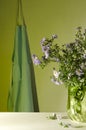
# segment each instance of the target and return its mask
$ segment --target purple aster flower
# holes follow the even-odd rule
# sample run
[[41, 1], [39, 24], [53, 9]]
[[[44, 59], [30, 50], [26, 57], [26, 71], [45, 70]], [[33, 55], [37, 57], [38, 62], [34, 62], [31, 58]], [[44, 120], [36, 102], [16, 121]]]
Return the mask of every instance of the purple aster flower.
[[52, 37], [52, 39], [56, 39], [58, 36], [55, 34], [53, 34]]
[[44, 53], [45, 57], [45, 59], [48, 59], [49, 55], [49, 51], [45, 51]]
[[61, 85], [62, 83], [63, 82], [58, 79], [60, 72], [55, 70], [55, 68], [53, 68], [53, 77], [51, 79], [52, 82], [57, 85]]
[[49, 51], [50, 47], [46, 45], [47, 46], [42, 46], [42, 50], [44, 54], [46, 59], [49, 57]]
[[47, 46], [40, 46], [42, 47], [42, 51], [45, 52], [45, 51], [49, 51], [50, 47], [46, 45]]
[[70, 48], [70, 44], [66, 44], [66, 48]]
[[61, 85], [62, 83], [62, 82], [55, 79], [55, 77], [52, 77], [51, 80], [55, 85]]
[[57, 77], [58, 79], [60, 72], [55, 70], [55, 68], [53, 68], [53, 75], [56, 79]]
[[44, 43], [47, 39], [44, 37], [41, 41], [40, 43], [43, 44], [44, 44]]
[[68, 44], [70, 43], [66, 44], [66, 48], [72, 50], [72, 47], [73, 43]]
[[32, 60], [35, 65], [37, 65], [41, 64], [41, 62], [35, 54], [32, 55]]

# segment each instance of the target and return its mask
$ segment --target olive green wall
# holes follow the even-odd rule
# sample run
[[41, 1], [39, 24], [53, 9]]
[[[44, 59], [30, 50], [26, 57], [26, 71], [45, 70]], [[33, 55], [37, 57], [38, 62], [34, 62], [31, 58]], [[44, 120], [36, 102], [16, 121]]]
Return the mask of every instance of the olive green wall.
[[[71, 41], [73, 41], [76, 29], [76, 27], [81, 26], [86, 29], [86, 0], [22, 0], [23, 6], [23, 10], [26, 22], [29, 38], [30, 43], [31, 53], [35, 53], [39, 55], [43, 54], [41, 53], [40, 40], [45, 36], [49, 36], [49, 37], [53, 34], [58, 34], [58, 38], [57, 42], [60, 44], [67, 43]], [[8, 91], [10, 86], [11, 68], [11, 58], [13, 50], [14, 41], [14, 37], [16, 22], [16, 20], [17, 0], [0, 0], [0, 111], [7, 111], [6, 107], [7, 105], [7, 99]], [[52, 70], [53, 64], [52, 64], [48, 66], [43, 70], [38, 67], [34, 67], [36, 79], [36, 83], [37, 89], [38, 99], [40, 110], [41, 111], [66, 111], [67, 91], [65, 87], [63, 86], [55, 86], [50, 80], [50, 75], [52, 75]]]

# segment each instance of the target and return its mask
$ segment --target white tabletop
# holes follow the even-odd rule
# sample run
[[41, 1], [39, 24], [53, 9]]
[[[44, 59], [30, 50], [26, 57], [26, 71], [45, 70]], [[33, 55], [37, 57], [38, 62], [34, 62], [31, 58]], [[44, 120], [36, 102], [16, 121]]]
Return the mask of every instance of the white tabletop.
[[[77, 129], [82, 130], [86, 130], [86, 123], [80, 123], [74, 122], [69, 119], [68, 118], [66, 114], [67, 113], [56, 113], [56, 115], [57, 119], [54, 120], [49, 118], [53, 116], [53, 113], [48, 113], [44, 112], [46, 113], [42, 112], [44, 113], [0, 113], [0, 130], [79, 130]], [[67, 126], [69, 127], [66, 127]], [[78, 127], [80, 128], [77, 128]]]

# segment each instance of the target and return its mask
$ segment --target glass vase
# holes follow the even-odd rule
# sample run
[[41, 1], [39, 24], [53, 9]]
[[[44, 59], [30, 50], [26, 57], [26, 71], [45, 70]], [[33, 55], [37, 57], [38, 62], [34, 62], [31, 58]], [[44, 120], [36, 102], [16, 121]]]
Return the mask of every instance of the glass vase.
[[67, 113], [70, 119], [74, 120], [72, 121], [85, 122], [86, 124], [86, 94], [85, 90], [78, 88], [77, 90], [76, 87], [68, 87], [68, 94], [67, 109]]

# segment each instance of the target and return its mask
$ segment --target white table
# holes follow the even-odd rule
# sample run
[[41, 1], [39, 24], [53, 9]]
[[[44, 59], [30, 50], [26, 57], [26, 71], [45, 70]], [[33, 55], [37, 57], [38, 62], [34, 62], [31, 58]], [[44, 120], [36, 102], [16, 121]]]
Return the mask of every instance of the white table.
[[[56, 113], [56, 114], [58, 118], [60, 114], [62, 118], [62, 119], [59, 120], [59, 118], [55, 120], [50, 119], [48, 118], [54, 114], [52, 113], [46, 113], [42, 112], [44, 113], [0, 113], [0, 130], [86, 130], [86, 123], [79, 123], [75, 122], [77, 123], [70, 121], [72, 120], [68, 119], [66, 113]], [[61, 126], [60, 123], [64, 123], [62, 124], [67, 125], [71, 124], [68, 128], [64, 128], [64, 126]], [[76, 128], [77, 126], [82, 127], [80, 128]]]

